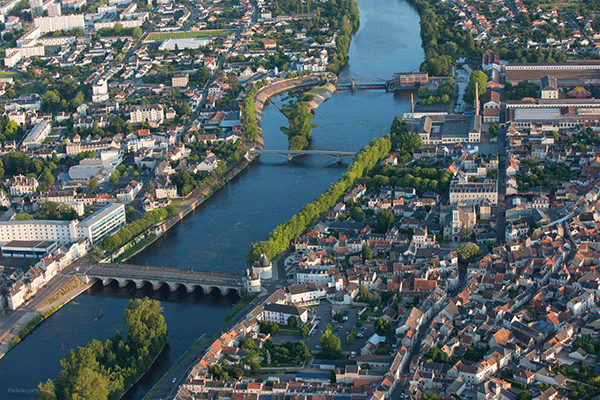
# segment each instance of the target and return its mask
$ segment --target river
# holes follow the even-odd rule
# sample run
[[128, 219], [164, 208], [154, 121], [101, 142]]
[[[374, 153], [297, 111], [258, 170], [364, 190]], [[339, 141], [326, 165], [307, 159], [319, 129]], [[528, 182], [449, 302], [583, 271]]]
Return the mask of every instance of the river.
[[[246, 267], [245, 256], [251, 243], [263, 239], [273, 228], [293, 215], [305, 204], [319, 195], [344, 173], [350, 159], [338, 165], [331, 157], [307, 156], [288, 163], [285, 158], [275, 155], [262, 155], [259, 159], [150, 247], [129, 261], [133, 264], [243, 273]], [[141, 399], [149, 389], [201, 334], [216, 332], [236, 297], [204, 296], [179, 292], [171, 294], [164, 290], [154, 293], [147, 287], [137, 291], [131, 287], [120, 289], [114, 285], [104, 288], [96, 285], [54, 314], [0, 361], [0, 398], [33, 399], [38, 382], [55, 377], [60, 369], [59, 361], [64, 353], [93, 339], [104, 341], [121, 327], [122, 314], [129, 298], [147, 295], [161, 300], [169, 332], [169, 348], [137, 387], [126, 395], [126, 399]], [[390, 78], [394, 72], [416, 71], [424, 57], [420, 42], [418, 13], [402, 0], [359, 0], [361, 26], [351, 41], [349, 53], [350, 61], [340, 76]], [[388, 133], [393, 118], [410, 109], [410, 95], [386, 93], [382, 90], [338, 91], [315, 111], [312, 148], [326, 150], [357, 151], [372, 139]], [[262, 126], [266, 149], [287, 149], [287, 138], [278, 128], [288, 123], [278, 108], [287, 100], [281, 95], [264, 108]]]

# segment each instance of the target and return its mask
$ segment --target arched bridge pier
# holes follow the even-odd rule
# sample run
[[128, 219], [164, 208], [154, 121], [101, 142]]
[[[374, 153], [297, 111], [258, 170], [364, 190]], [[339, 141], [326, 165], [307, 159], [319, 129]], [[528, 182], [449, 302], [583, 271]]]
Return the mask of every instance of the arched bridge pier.
[[171, 268], [163, 268], [125, 264], [98, 263], [94, 264], [90, 263], [80, 268], [77, 274], [84, 282], [93, 284], [99, 281], [106, 287], [116, 281], [119, 287], [124, 287], [133, 283], [138, 290], [147, 285], [151, 286], [153, 290], [158, 290], [166, 285], [171, 292], [177, 291], [183, 286], [189, 294], [200, 287], [204, 294], [209, 294], [216, 290], [224, 296], [234, 291], [240, 297], [246, 296], [243, 276], [232, 274], [226, 274]]

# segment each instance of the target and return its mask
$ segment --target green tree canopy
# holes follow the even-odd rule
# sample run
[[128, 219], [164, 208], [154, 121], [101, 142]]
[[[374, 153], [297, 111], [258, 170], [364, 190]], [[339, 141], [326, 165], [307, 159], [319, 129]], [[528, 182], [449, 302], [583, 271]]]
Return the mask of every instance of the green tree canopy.
[[376, 321], [374, 325], [375, 332], [379, 335], [384, 336], [382, 335], [386, 335], [389, 331], [391, 327], [391, 324], [389, 320], [385, 318], [381, 317], [376, 320]]
[[383, 209], [385, 210], [380, 210], [377, 214], [377, 225], [379, 233], [385, 233], [391, 228], [395, 225], [395, 217], [392, 211], [388, 209]]
[[342, 358], [341, 347], [341, 342], [339, 338], [333, 334], [331, 330], [328, 330], [320, 337], [319, 342], [321, 346], [321, 354], [324, 358], [329, 359], [337, 359]]
[[486, 93], [487, 89], [487, 80], [488, 80], [487, 76], [484, 72], [480, 70], [476, 70], [471, 73], [468, 84], [466, 93], [465, 94], [465, 99], [467, 102], [471, 102], [475, 100], [475, 83], [478, 82], [478, 95], [479, 97]]
[[472, 260], [481, 255], [481, 250], [477, 244], [470, 242], [464, 243], [459, 246], [457, 250], [457, 254], [460, 262], [467, 262]]

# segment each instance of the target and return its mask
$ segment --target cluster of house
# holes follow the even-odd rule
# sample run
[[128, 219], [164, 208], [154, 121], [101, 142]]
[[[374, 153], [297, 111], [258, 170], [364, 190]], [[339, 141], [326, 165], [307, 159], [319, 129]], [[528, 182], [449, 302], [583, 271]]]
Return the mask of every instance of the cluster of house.
[[0, 265], [0, 305], [14, 310], [22, 304], [55, 276], [61, 270], [75, 260], [87, 254], [89, 245], [84, 238], [72, 244], [58, 247], [55, 242], [43, 241], [38, 241], [31, 243], [20, 241], [11, 241], [2, 246], [2, 256], [25, 257], [44, 257], [25, 272], [22, 268], [6, 268]]
[[[538, 5], [526, 6], [522, 0], [508, 1], [501, 0], [488, 3], [470, 3], [464, 0], [460, 0], [446, 4], [458, 18], [457, 25], [470, 32], [478, 43], [490, 42], [496, 45], [507, 45], [516, 46], [526, 49], [550, 49], [563, 50], [575, 55], [591, 53], [596, 55], [600, 46], [600, 32], [595, 31], [592, 25], [593, 18], [587, 18], [581, 15], [575, 10], [571, 10], [569, 14], [561, 13], [556, 9], [551, 8], [544, 10]], [[519, 30], [524, 33], [539, 30], [547, 26], [558, 29], [562, 34], [558, 37], [548, 36], [544, 42], [538, 41], [533, 37], [526, 35], [521, 36], [504, 34], [502, 28], [506, 26], [515, 27], [515, 18], [523, 14], [531, 17], [527, 22], [519, 21]]]

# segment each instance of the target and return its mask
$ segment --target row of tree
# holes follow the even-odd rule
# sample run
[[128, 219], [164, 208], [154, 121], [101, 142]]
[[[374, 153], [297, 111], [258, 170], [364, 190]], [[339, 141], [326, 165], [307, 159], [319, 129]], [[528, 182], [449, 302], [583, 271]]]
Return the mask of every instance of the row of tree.
[[119, 248], [155, 224], [165, 219], [174, 214], [177, 211], [173, 205], [168, 205], [167, 207], [146, 212], [142, 219], [138, 220], [127, 225], [114, 234], [106, 237], [101, 243], [102, 247], [105, 251], [113, 251]]
[[260, 89], [268, 84], [267, 80], [263, 80], [251, 86], [252, 87], [246, 95], [243, 100], [243, 118], [242, 122], [243, 130], [245, 136], [247, 140], [254, 140], [259, 137], [258, 125], [256, 120], [255, 111], [255, 103], [254, 98], [259, 89]]
[[335, 205], [339, 198], [354, 185], [357, 180], [361, 178], [389, 153], [391, 146], [391, 140], [388, 135], [378, 139], [373, 139], [370, 144], [364, 147], [357, 155], [346, 173], [324, 193], [316, 199], [302, 207], [298, 214], [274, 229], [264, 241], [253, 243], [249, 252], [246, 257], [250, 264], [260, 259], [262, 253], [266, 254], [268, 258], [272, 259], [279, 254], [285, 251], [292, 241], [298, 238], [307, 228], [315, 223], [319, 216]]
[[160, 304], [157, 300], [145, 298], [131, 300], [124, 312], [124, 323], [127, 333], [126, 340], [120, 332], [103, 344], [95, 339], [83, 347], [79, 347], [66, 354], [60, 362], [62, 368], [54, 382], [50, 380], [39, 384], [39, 392], [35, 400], [78, 399], [91, 399], [98, 400], [119, 399], [127, 389], [133, 385], [149, 368], [164, 346], [167, 340], [167, 328]]
[[319, 14], [321, 18], [326, 19], [330, 27], [340, 30], [335, 40], [336, 44], [336, 48], [328, 48], [329, 63], [328, 70], [337, 75], [346, 64], [348, 60], [348, 52], [352, 34], [358, 30], [359, 24], [359, 11], [357, 2], [354, 0], [330, 0], [319, 4], [320, 12]]

